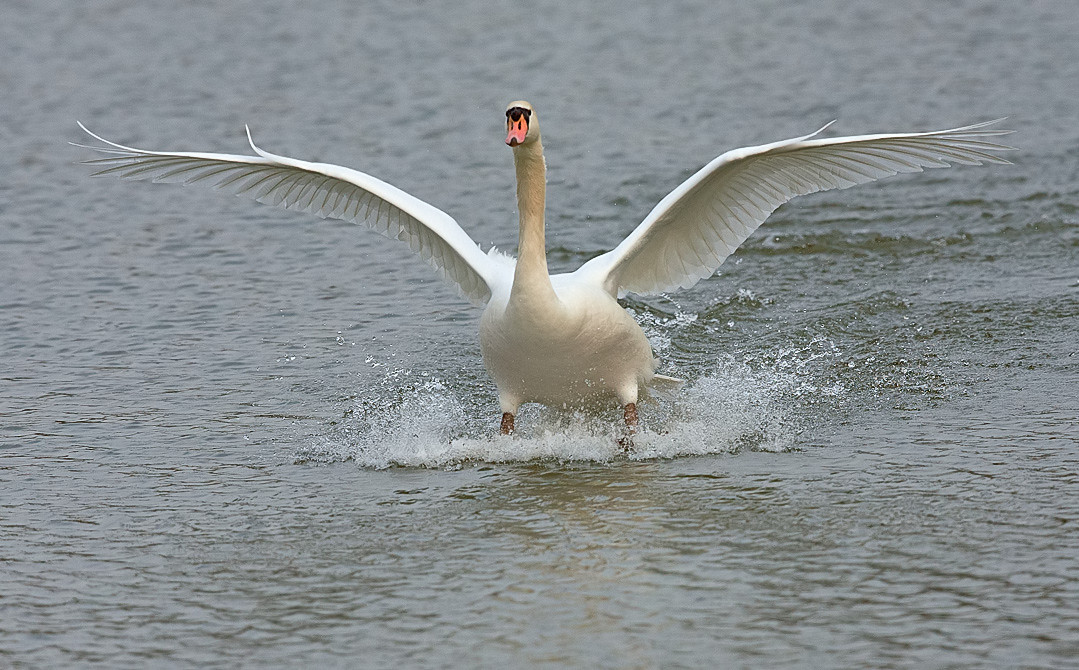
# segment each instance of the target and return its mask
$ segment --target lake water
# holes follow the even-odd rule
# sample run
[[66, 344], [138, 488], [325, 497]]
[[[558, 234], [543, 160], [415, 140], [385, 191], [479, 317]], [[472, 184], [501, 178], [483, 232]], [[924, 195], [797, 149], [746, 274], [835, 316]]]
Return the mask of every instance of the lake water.
[[[667, 3], [651, 8], [614, 3], [290, 3], [12, 2], [0, 8], [0, 545], [0, 665], [20, 667], [316, 667], [1075, 667], [1079, 657], [1079, 30], [1079, 7], [1070, 0], [1019, 2]], [[110, 139], [149, 148], [245, 152], [244, 123], [268, 151], [358, 167], [449, 211], [483, 247], [516, 248], [511, 156], [501, 139], [505, 103], [528, 98], [542, 115], [549, 168], [548, 237], [553, 270], [568, 270], [618, 242], [666, 192], [722, 150], [807, 133], [838, 117], [837, 134], [937, 129], [1008, 115], [1014, 165], [941, 170], [799, 199], [780, 210], [714, 277], [667, 297], [628, 300], [670, 373], [690, 380], [677, 396], [641, 405], [644, 430], [628, 459], [612, 439], [619, 413], [583, 417], [527, 406], [516, 439], [498, 439], [495, 390], [481, 368], [474, 310], [401, 246], [353, 225], [297, 215], [199, 189], [89, 178], [76, 118]]]

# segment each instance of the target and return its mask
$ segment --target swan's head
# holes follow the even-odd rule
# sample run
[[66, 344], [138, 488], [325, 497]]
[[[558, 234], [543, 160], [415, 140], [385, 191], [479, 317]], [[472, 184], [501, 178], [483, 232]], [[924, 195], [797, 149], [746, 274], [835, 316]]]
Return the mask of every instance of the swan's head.
[[517, 147], [524, 144], [533, 142], [539, 138], [539, 131], [538, 120], [531, 104], [525, 101], [516, 101], [509, 104], [506, 111], [507, 125], [507, 133], [506, 144], [512, 147]]

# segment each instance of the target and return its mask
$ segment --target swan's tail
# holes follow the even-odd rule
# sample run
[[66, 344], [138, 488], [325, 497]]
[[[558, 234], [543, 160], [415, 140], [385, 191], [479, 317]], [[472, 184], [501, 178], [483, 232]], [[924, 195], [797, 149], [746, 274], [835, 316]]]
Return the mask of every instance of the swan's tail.
[[672, 394], [679, 390], [686, 383], [685, 380], [655, 373], [648, 384], [648, 393], [658, 395], [667, 396]]

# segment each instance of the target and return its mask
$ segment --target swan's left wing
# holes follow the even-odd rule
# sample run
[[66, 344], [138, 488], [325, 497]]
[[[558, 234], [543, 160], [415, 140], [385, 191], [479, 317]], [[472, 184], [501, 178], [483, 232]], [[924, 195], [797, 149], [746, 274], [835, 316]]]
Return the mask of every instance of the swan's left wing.
[[255, 156], [212, 153], [147, 151], [113, 143], [91, 132], [79, 123], [82, 129], [105, 146], [83, 146], [106, 155], [86, 162], [101, 168], [95, 175], [114, 175], [124, 178], [188, 184], [201, 182], [262, 202], [331, 218], [366, 224], [385, 236], [403, 241], [433, 266], [475, 304], [482, 306], [490, 298], [492, 287], [507, 277], [505, 258], [484, 253], [448, 214], [393, 186], [364, 173], [332, 164], [309, 162], [269, 153], [255, 146], [248, 129], [248, 139]]
[[583, 279], [602, 285], [611, 295], [660, 293], [680, 287], [689, 288], [715, 271], [777, 207], [796, 196], [824, 190], [844, 188], [897, 174], [956, 164], [1009, 163], [991, 152], [1012, 149], [988, 139], [1012, 132], [987, 128], [992, 121], [954, 129], [920, 133], [884, 134], [818, 139], [812, 139], [821, 132], [780, 142], [730, 151], [715, 159], [662, 199], [641, 224], [616, 248], [585, 263], [575, 274]]

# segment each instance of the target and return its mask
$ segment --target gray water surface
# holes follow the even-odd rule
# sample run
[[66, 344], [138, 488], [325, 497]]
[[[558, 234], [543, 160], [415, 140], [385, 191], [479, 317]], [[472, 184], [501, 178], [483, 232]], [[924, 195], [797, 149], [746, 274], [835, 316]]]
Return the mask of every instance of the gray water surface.
[[[668, 3], [652, 8], [605, 2], [502, 4], [4, 2], [0, 12], [0, 469], [0, 665], [22, 667], [274, 666], [423, 667], [1074, 667], [1079, 657], [1079, 393], [1079, 8], [1068, 0], [1022, 3]], [[677, 396], [642, 404], [643, 433], [628, 458], [613, 439], [618, 414], [583, 415], [526, 407], [515, 439], [497, 439], [498, 402], [479, 361], [475, 311], [404, 248], [357, 226], [284, 212], [200, 189], [89, 178], [76, 118], [110, 139], [145, 148], [245, 152], [244, 123], [268, 151], [361, 168], [450, 212], [481, 245], [516, 248], [512, 161], [501, 135], [505, 103], [528, 98], [542, 116], [549, 168], [548, 240], [552, 270], [569, 270], [620, 241], [662, 196], [721, 151], [807, 133], [836, 118], [835, 134], [944, 128], [1009, 115], [1015, 165], [941, 170], [799, 199], [782, 208], [711, 278], [671, 296], [627, 299], [664, 362], [660, 371], [690, 380]]]

